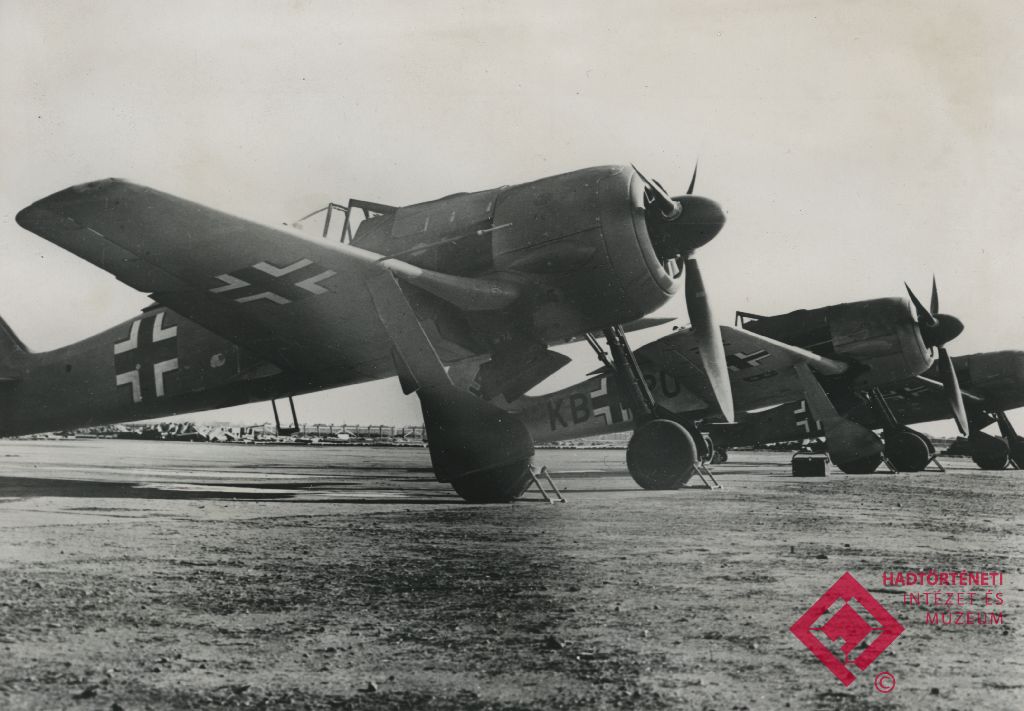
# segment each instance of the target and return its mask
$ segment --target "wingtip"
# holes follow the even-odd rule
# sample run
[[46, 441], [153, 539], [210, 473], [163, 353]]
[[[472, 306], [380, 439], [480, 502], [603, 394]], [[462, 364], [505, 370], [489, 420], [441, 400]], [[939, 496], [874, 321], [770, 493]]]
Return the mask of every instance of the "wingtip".
[[125, 183], [123, 179], [112, 177], [74, 185], [68, 188], [63, 192], [84, 193], [89, 193], [98, 191], [112, 185], [116, 184]]
[[59, 190], [32, 203], [19, 211], [15, 216], [16, 223], [23, 228], [32, 231], [37, 219], [42, 211], [52, 212], [52, 206], [66, 202], [70, 202], [82, 197], [109, 190], [130, 183], [126, 179], [111, 177], [78, 184]]

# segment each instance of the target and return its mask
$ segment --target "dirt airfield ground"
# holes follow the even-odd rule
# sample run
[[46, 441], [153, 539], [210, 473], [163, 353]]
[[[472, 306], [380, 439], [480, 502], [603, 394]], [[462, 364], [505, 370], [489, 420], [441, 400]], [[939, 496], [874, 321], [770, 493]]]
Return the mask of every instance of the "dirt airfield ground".
[[[947, 459], [948, 473], [790, 478], [787, 454], [738, 453], [717, 469], [724, 491], [643, 492], [626, 475], [622, 450], [542, 451], [537, 455], [564, 488], [569, 504], [465, 505], [432, 479], [425, 449], [307, 448], [93, 440], [52, 442], [0, 441], [0, 709], [342, 708], [401, 709], [707, 708], [711, 709], [1024, 708], [1024, 529], [1022, 472], [981, 473], [967, 461]], [[848, 570], [907, 628], [904, 634], [846, 688], [789, 632], [790, 624]], [[949, 608], [905, 606], [902, 593], [933, 588], [883, 587], [882, 573], [917, 569], [1003, 571], [1002, 625], [926, 625], [925, 614]], [[896, 680], [891, 694], [877, 692], [873, 680], [886, 671]]]

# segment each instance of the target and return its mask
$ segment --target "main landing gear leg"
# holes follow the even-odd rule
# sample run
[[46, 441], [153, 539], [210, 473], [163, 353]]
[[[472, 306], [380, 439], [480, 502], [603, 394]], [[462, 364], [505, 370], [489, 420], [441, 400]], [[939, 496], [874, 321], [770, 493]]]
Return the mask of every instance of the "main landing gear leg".
[[277, 435], [281, 436], [294, 434], [299, 432], [301, 428], [298, 421], [294, 403], [292, 396], [287, 396], [291, 411], [293, 423], [293, 427], [282, 427], [275, 399], [271, 399], [271, 403], [275, 421]]
[[[604, 331], [608, 343], [619, 388], [625, 395], [633, 412], [635, 429], [627, 448], [627, 465], [630, 473], [638, 485], [647, 490], [679, 489], [693, 476], [700, 459], [697, 445], [693, 436], [684, 426], [672, 420], [658, 417], [658, 409], [621, 327], [615, 326]], [[591, 345], [596, 347], [602, 360], [608, 364], [599, 346], [590, 337]]]
[[1007, 443], [1009, 452], [1009, 464], [1019, 470], [1024, 468], [1024, 439], [1017, 434], [1012, 424], [1007, 417], [1004, 412], [996, 412], [995, 417], [998, 424], [1000, 431]]
[[450, 483], [461, 498], [474, 503], [494, 503], [511, 501], [522, 494], [533, 481], [529, 468], [534, 451], [532, 439], [524, 424], [516, 417], [454, 386], [394, 276], [387, 271], [369, 280], [367, 285], [379, 319], [393, 344], [396, 366], [404, 393], [416, 392], [420, 400], [433, 470], [438, 481]]
[[933, 461], [941, 471], [945, 471], [936, 458], [936, 451], [934, 445], [926, 435], [898, 423], [879, 388], [874, 388], [867, 395], [873, 409], [883, 422], [884, 447], [883, 456], [896, 471], [913, 472], [923, 471]]
[[828, 395], [806, 364], [801, 363], [794, 366], [804, 392], [804, 396], [812, 415], [822, 423], [826, 437], [826, 448], [832, 460], [840, 470], [848, 474], [864, 474], [874, 472], [883, 460], [883, 447], [881, 441], [872, 431], [860, 424], [839, 415]]

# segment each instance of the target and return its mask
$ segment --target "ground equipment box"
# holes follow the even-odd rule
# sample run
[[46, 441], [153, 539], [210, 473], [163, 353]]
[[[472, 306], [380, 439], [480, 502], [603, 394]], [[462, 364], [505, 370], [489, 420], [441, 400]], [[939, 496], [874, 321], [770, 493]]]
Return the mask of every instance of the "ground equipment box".
[[797, 477], [823, 477], [827, 476], [831, 473], [832, 467], [831, 461], [827, 453], [807, 452], [798, 452], [792, 456], [792, 476]]

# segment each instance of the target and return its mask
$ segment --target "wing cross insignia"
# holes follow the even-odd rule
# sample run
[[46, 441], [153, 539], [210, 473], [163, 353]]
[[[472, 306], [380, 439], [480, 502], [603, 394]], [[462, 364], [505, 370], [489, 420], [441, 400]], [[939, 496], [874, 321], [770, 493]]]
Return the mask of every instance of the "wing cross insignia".
[[727, 354], [726, 359], [730, 371], [736, 371], [758, 367], [761, 361], [772, 356], [767, 350], [762, 349], [751, 353], [736, 352]]
[[[220, 274], [215, 277], [221, 284], [208, 290], [214, 294], [224, 294], [238, 303], [247, 303], [265, 301], [280, 305], [285, 305], [302, 299], [327, 293], [331, 290], [321, 284], [336, 275], [336, 271], [324, 269], [309, 259], [303, 258], [285, 266], [279, 266], [263, 261], [231, 273]], [[291, 279], [283, 279], [290, 275]]]

